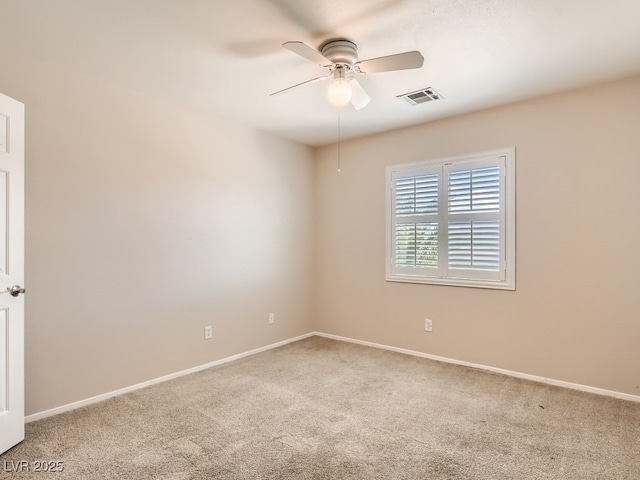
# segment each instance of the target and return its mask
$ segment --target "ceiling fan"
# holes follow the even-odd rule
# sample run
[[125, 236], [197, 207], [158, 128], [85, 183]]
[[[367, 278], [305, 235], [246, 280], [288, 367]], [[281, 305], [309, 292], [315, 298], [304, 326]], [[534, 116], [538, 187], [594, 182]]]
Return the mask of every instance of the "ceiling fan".
[[358, 60], [357, 45], [351, 40], [344, 38], [338, 38], [326, 41], [317, 50], [300, 41], [291, 41], [283, 43], [283, 47], [329, 70], [327, 75], [314, 78], [272, 93], [271, 96], [281, 94], [303, 85], [325, 80], [332, 77], [334, 80], [330, 86], [328, 92], [330, 102], [339, 108], [350, 102], [357, 111], [369, 103], [371, 99], [354, 75], [418, 68], [422, 67], [424, 59], [421, 53], [417, 51], [412, 51], [364, 60]]

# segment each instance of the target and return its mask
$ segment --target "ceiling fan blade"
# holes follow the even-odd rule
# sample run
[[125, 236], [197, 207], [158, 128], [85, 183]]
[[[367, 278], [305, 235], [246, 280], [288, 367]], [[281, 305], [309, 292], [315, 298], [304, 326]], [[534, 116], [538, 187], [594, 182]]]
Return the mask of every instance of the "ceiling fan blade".
[[329, 66], [333, 63], [325, 57], [317, 50], [300, 41], [290, 41], [285, 43], [281, 46], [321, 66]]
[[354, 66], [358, 72], [367, 74], [380, 72], [418, 68], [422, 67], [424, 62], [424, 58], [420, 52], [416, 51], [407, 52], [381, 57], [374, 58], [357, 62]]
[[327, 74], [329, 75], [314, 78], [297, 84], [278, 91], [271, 93], [270, 96], [275, 96], [284, 93], [288, 92], [288, 91], [303, 85], [317, 82], [323, 80], [324, 80], [332, 76], [332, 73]]
[[355, 77], [349, 77], [347, 80], [350, 84], [352, 88], [352, 93], [351, 102], [353, 106], [357, 111], [365, 107], [372, 100], [367, 93]]

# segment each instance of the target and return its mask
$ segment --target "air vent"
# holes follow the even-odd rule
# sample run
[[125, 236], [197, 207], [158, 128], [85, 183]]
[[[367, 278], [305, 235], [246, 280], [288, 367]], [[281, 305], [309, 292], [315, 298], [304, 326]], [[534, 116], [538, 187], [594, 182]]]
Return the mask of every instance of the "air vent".
[[404, 100], [411, 105], [414, 106], [443, 98], [440, 94], [430, 87], [404, 94], [398, 96], [396, 97]]

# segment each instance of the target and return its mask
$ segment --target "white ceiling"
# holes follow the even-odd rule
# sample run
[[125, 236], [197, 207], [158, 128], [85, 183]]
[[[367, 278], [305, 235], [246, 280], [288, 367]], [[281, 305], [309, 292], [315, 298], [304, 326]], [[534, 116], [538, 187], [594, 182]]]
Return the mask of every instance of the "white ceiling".
[[[359, 112], [348, 106], [341, 112], [342, 138], [354, 137], [423, 122], [589, 84], [640, 74], [640, 0], [629, 0], [329, 0], [0, 0], [0, 25], [21, 54], [100, 78], [106, 82], [133, 89], [313, 146], [337, 141], [337, 112], [325, 99], [326, 82], [307, 85], [273, 98], [268, 94], [327, 72], [280, 46], [286, 40], [301, 40], [316, 48], [328, 38], [347, 37], [358, 43], [360, 60], [419, 49], [426, 59], [422, 69], [372, 74], [358, 78], [373, 100]], [[414, 107], [396, 99], [397, 95], [432, 86], [444, 99]]]

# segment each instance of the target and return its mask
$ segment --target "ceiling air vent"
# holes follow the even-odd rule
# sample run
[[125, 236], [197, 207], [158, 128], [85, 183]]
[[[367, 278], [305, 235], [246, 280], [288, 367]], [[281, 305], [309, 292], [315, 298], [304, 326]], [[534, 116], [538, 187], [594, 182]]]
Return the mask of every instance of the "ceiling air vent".
[[443, 98], [440, 94], [430, 87], [409, 93], [403, 94], [396, 97], [401, 98], [411, 105], [416, 106], [430, 101], [437, 100]]

